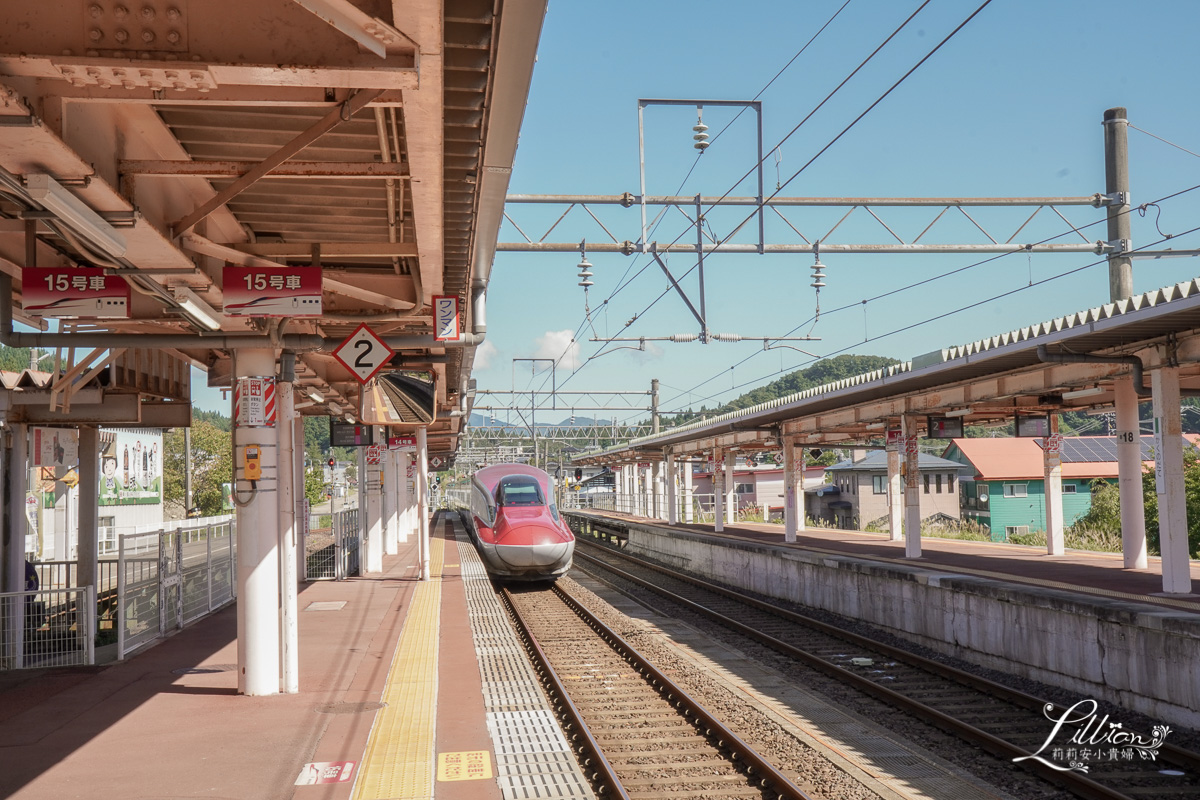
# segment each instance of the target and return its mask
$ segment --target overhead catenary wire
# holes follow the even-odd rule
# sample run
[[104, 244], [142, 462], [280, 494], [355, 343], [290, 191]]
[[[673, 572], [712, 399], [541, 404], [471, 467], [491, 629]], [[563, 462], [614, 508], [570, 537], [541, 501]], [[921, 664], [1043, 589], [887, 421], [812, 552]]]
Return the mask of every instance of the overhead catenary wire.
[[[824, 312], [828, 316], [896, 295], [967, 271], [1016, 254], [1005, 253], [996, 255], [893, 289], [859, 301], [854, 301]], [[1128, 214], [1147, 206], [1157, 206], [1161, 203], [1183, 196], [1200, 188], [1200, 183], [1185, 189], [1174, 192], [1135, 208], [1126, 208], [1120, 214]], [[725, 374], [725, 368], [691, 388], [691, 393]], [[782, 335], [789, 336], [812, 321], [810, 317]], [[1080, 230], [1086, 230], [1097, 225], [1106, 225], [1108, 221], [1103, 219], [1077, 228]], [[759, 355], [763, 351], [755, 351], [734, 365], [739, 366]], [[1159, 243], [1183, 234], [1166, 234], [1159, 232], [1162, 237]], [[1034, 244], [1050, 241], [1064, 234], [1055, 234]], [[665, 401], [664, 405], [683, 396], [683, 392]], [[703, 399], [709, 399], [725, 392], [721, 392]], [[1034, 284], [1031, 280], [1026, 288], [1031, 288]], [[780, 372], [773, 374], [781, 374], [785, 371], [781, 368]]]
[[[865, 59], [796, 126], [773, 148], [772, 153], [789, 138], [831, 98], [919, 13], [932, 0], [926, 0]], [[763, 87], [753, 98], [757, 100], [816, 40], [833, 22], [849, 4], [851, 0], [846, 0], [813, 35]], [[606, 309], [610, 301], [625, 288], [631, 284], [649, 268], [652, 262], [647, 262], [626, 282], [630, 270], [637, 264], [636, 258], [626, 269], [616, 286], [601, 303], [599, 307]], [[699, 162], [702, 151], [697, 157], [675, 193], [679, 194]], [[745, 110], [744, 106], [733, 119], [723, 127], [713, 138], [713, 142], [732, 125]], [[573, 339], [577, 339], [583, 330], [590, 322], [590, 315], [586, 317], [577, 327]], [[576, 372], [596, 357], [606, 353], [603, 346], [599, 352], [590, 357], [565, 380], [569, 380]], [[745, 177], [753, 173], [753, 168], [739, 179], [722, 196], [727, 196]], [[651, 233], [655, 232], [661, 223], [662, 214], [651, 229]], [[559, 357], [560, 361], [569, 351], [572, 341]], [[636, 315], [625, 327], [629, 325], [641, 315]]]
[[[891, 330], [869, 338], [866, 343], [876, 341], [926, 325], [954, 315], [980, 307], [987, 304], [1061, 279], [1108, 263], [1105, 259], [1092, 262], [1048, 277], [1028, 285], [1024, 285], [944, 312]], [[757, 377], [728, 389], [689, 402], [703, 402], [716, 398], [731, 390], [756, 385], [760, 382], [778, 375], [793, 371], [806, 365], [842, 354], [858, 346], [864, 342], [855, 342], [847, 346], [781, 370]], [[1168, 238], [1162, 238], [1142, 247], [1129, 251], [1134, 253], [1162, 244]], [[721, 371], [693, 389], [710, 382], [725, 374], [727, 369]], [[1200, 225], [1176, 235], [1183, 236], [1200, 231]], [[843, 308], [853, 308], [859, 303], [853, 303]]]
[[[764, 158], [769, 157], [769, 153], [774, 151], [794, 135], [860, 71], [920, 13], [932, 0], [926, 0], [915, 10], [895, 29], [831, 91], [796, 125], [774, 146]], [[777, 190], [769, 197], [774, 198], [782, 188], [790, 183], [818, 157], [860, 120], [885, 97], [926, 61], [977, 14], [992, 1], [986, 0], [975, 12], [956, 28], [890, 88], [865, 111], [857, 118], [832, 141], [790, 178], [776, 189]], [[762, 164], [761, 159], [740, 177], [718, 198], [718, 202], [726, 197]], [[651, 265], [647, 263], [628, 281], [623, 283], [619, 282], [618, 286], [601, 305], [605, 306], [618, 293], [644, 272]], [[635, 315], [625, 326], [626, 328], [649, 310], [671, 291], [669, 286], [641, 312]], [[593, 360], [606, 352], [605, 345], [587, 359], [564, 380], [564, 384], [572, 379], [579, 371]], [[689, 228], [680, 233], [671, 244], [677, 243], [688, 232]], [[736, 227], [739, 228], [757, 212], [758, 207], [756, 205], [754, 210], [748, 218]], [[693, 266], [682, 277], [689, 275], [697, 267]], [[822, 32], [833, 19], [836, 14], [821, 28]], [[782, 71], [770, 81], [774, 82]], [[582, 323], [576, 331], [581, 331], [583, 327]], [[629, 273], [630, 266], [621, 280]], [[709, 206], [709, 211], [714, 207], [715, 203]], [[762, 92], [755, 96], [761, 96]], [[838, 13], [843, 9], [839, 8]]]

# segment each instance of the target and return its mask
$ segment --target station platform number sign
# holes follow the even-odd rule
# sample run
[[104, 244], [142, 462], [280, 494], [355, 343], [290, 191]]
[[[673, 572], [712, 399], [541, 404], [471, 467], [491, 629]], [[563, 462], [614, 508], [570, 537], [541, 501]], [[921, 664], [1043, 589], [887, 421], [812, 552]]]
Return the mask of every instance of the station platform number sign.
[[366, 384], [387, 365], [396, 353], [387, 344], [364, 323], [348, 336], [333, 352], [333, 356], [362, 384]]

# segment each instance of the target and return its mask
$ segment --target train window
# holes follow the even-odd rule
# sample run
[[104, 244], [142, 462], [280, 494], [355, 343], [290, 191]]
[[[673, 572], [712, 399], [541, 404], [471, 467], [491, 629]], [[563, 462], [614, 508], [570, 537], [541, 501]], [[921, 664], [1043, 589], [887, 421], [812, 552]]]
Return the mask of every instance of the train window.
[[511, 475], [501, 479], [496, 491], [496, 499], [499, 506], [509, 507], [514, 506], [541, 506], [546, 504], [540, 486], [534, 477], [522, 475]]

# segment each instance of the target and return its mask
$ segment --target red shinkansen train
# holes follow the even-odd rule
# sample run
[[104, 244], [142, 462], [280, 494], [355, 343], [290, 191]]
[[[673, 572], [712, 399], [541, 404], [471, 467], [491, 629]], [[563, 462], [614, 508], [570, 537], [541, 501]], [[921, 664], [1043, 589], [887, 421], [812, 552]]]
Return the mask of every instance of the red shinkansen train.
[[575, 539], [555, 505], [552, 479], [542, 470], [522, 464], [497, 464], [477, 471], [472, 478], [470, 508], [463, 516], [471, 536], [489, 573], [496, 577], [511, 580], [552, 581], [567, 572], [571, 566]]

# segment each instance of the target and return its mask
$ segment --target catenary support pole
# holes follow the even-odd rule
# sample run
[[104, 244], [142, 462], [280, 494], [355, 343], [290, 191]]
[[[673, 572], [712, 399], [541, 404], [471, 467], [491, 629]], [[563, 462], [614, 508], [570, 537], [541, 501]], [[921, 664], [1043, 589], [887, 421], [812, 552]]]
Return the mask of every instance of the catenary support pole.
[[[235, 395], [233, 419], [235, 439], [234, 466], [234, 496], [237, 503], [238, 619], [238, 691], [243, 694], [253, 696], [278, 694], [280, 689], [280, 649], [279, 592], [280, 584], [278, 550], [279, 533], [277, 496], [278, 490], [277, 447], [275, 430], [270, 427], [239, 424], [237, 401], [238, 391]], [[273, 382], [276, 370], [274, 349], [238, 349], [234, 358], [235, 380], [240, 386], [243, 378], [258, 378]], [[246, 477], [246, 446], [258, 447], [262, 477], [252, 481]]]
[[[1106, 208], [1108, 238], [1110, 242], [1129, 242], [1131, 229], [1130, 215], [1129, 170], [1127, 138], [1128, 134], [1127, 110], [1123, 107], [1114, 107], [1105, 111], [1103, 117], [1106, 192], [1112, 200]], [[1116, 251], [1108, 255], [1110, 294], [1110, 300], [1114, 302], [1133, 297], [1132, 261], [1119, 246]]]

